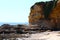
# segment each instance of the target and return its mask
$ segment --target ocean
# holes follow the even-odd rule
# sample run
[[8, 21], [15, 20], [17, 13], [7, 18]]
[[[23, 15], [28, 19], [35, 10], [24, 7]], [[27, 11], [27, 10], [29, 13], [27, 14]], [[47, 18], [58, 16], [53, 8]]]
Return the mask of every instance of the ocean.
[[4, 24], [16, 25], [20, 24], [24, 25], [28, 25], [30, 23], [26, 22], [19, 22], [21, 23], [17, 22], [0, 22], [0, 26]]

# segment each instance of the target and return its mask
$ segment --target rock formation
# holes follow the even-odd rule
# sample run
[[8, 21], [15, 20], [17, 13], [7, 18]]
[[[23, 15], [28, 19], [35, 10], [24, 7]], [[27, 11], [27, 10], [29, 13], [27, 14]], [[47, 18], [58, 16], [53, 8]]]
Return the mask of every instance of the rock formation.
[[50, 16], [51, 21], [54, 22], [58, 29], [60, 29], [60, 3], [57, 3], [56, 7], [53, 9], [49, 16]]
[[41, 28], [46, 29], [53, 29], [54, 30], [59, 29], [60, 31], [60, 26], [59, 28], [60, 24], [60, 2], [57, 2], [58, 0], [57, 1], [55, 0], [51, 1], [43, 2], [38, 2], [34, 4], [31, 8], [29, 18], [29, 23], [30, 25], [34, 25], [41, 26], [38, 28], [40, 28], [43, 29]]

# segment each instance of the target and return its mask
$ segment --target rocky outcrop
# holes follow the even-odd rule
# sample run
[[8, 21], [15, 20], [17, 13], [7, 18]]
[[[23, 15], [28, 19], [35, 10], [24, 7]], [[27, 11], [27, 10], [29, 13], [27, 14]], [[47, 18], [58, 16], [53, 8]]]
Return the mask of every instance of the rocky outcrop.
[[60, 29], [60, 3], [57, 3], [57, 5], [52, 11], [49, 16], [52, 22], [54, 22], [58, 29]]
[[34, 24], [40, 20], [40, 19], [44, 19], [43, 10], [43, 8], [44, 2], [38, 2], [40, 3], [35, 3], [31, 8], [31, 10], [29, 18], [29, 23]]
[[60, 30], [60, 2], [57, 3], [57, 1], [50, 1], [46, 2], [38, 2], [34, 4], [31, 8], [29, 18], [29, 23], [30, 25], [34, 25], [41, 26], [38, 28], [43, 29], [49, 29], [58, 30], [56, 29]]

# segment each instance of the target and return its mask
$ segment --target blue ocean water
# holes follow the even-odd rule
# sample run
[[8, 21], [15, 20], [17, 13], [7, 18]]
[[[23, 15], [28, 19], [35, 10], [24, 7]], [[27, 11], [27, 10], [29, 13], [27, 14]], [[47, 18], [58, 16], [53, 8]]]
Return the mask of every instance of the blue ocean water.
[[8, 24], [13, 25], [23, 24], [24, 26], [24, 24], [28, 25], [30, 23], [26, 22], [7, 22], [9, 23], [5, 22], [0, 22], [0, 26], [4, 24]]

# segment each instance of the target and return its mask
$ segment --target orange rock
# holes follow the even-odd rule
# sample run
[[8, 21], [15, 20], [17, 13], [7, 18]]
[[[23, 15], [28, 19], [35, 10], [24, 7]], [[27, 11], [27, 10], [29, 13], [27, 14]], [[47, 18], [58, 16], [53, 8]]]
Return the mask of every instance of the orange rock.
[[[43, 9], [45, 4], [44, 2], [38, 2], [38, 3], [36, 3], [31, 7], [31, 10], [30, 10], [30, 15], [29, 15], [29, 23], [31, 25], [31, 24], [42, 24], [38, 22], [41, 22], [42, 19], [43, 21], [46, 20], [46, 23], [49, 24], [49, 25], [52, 24], [55, 25], [55, 28], [60, 29], [60, 2], [58, 2], [55, 8], [52, 9], [52, 10], [48, 16], [49, 19], [47, 19], [47, 20], [45, 19], [44, 9]], [[47, 20], [49, 20], [47, 21]], [[49, 24], [49, 23], [51, 23]], [[47, 10], [48, 11], [48, 10]], [[49, 22], [48, 21], [49, 21]], [[47, 23], [48, 22], [48, 23]], [[50, 27], [50, 26], [49, 27]]]
[[53, 20], [56, 24], [54, 25], [57, 25], [57, 28], [60, 28], [60, 3], [57, 3], [57, 5], [52, 11], [50, 14], [49, 18], [52, 20], [53, 18]]
[[42, 18], [43, 20], [44, 17], [42, 9], [43, 9], [42, 5], [36, 4], [31, 7], [31, 11], [29, 17], [29, 23], [33, 23], [36, 22]]

